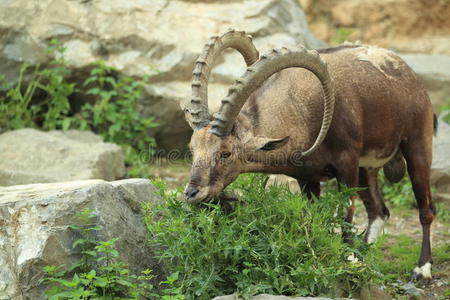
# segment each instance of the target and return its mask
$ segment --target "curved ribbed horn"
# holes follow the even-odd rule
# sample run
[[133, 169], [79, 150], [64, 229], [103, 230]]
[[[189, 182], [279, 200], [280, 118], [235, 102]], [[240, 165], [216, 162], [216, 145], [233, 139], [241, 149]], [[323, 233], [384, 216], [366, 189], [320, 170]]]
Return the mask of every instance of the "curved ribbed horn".
[[208, 109], [208, 97], [207, 92], [210, 73], [216, 59], [226, 48], [234, 48], [242, 54], [247, 65], [250, 66], [258, 60], [259, 54], [254, 45], [251, 36], [242, 31], [236, 31], [231, 29], [220, 37], [216, 36], [211, 37], [210, 41], [205, 45], [202, 53], [197, 60], [193, 73], [192, 90], [192, 98], [184, 110], [186, 118], [191, 127], [195, 130], [205, 127], [210, 121], [210, 117]]
[[294, 67], [304, 68], [312, 72], [320, 81], [322, 85], [325, 97], [324, 102], [324, 112], [322, 124], [318, 137], [310, 149], [301, 154], [308, 155], [318, 148], [325, 137], [331, 123], [334, 110], [334, 105], [335, 101], [333, 85], [325, 64], [321, 59], [317, 51], [313, 50], [308, 51], [302, 45], [292, 51], [286, 48], [278, 50], [274, 49], [270, 54], [261, 56], [260, 60], [254, 65], [248, 68], [246, 72], [234, 85], [230, 87], [228, 94], [222, 101], [219, 112], [214, 115], [214, 119], [211, 124], [210, 132], [218, 136], [225, 136], [230, 133], [234, 122], [241, 109], [250, 95], [268, 79], [272, 75], [284, 69]]

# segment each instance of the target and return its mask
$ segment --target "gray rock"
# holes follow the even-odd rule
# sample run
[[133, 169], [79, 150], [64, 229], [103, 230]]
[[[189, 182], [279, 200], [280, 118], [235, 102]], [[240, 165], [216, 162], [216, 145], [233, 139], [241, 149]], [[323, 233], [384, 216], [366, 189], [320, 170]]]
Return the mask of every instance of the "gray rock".
[[433, 105], [436, 111], [438, 111], [441, 105], [445, 104], [450, 98], [450, 56], [442, 55], [409, 54], [402, 54], [401, 56], [406, 62], [418, 75], [425, 85], [430, 96]]
[[363, 300], [392, 300], [392, 297], [379, 287], [373, 285], [371, 286], [362, 288], [359, 292], [359, 294], [356, 299]]
[[268, 180], [266, 186], [267, 187], [274, 185], [281, 186], [287, 186], [292, 193], [299, 192], [301, 192], [299, 185], [296, 179], [293, 178], [285, 175], [271, 174], [273, 175], [270, 175]]
[[443, 121], [439, 121], [438, 126], [438, 131], [436, 136], [433, 140], [433, 158], [431, 174], [431, 179], [430, 181], [432, 185], [436, 190], [437, 194], [435, 195], [439, 198], [445, 198], [450, 199], [450, 151], [449, 153], [450, 145], [450, 125]]
[[416, 288], [416, 287], [413, 282], [409, 282], [400, 287], [404, 292], [405, 294], [419, 297], [423, 295], [424, 293], [425, 292], [421, 289]]
[[[15, 1], [0, 1], [0, 74], [6, 74], [9, 79], [17, 78], [19, 66], [24, 62], [45, 64], [50, 59], [46, 51], [49, 41], [54, 38], [61, 40], [66, 48], [66, 57], [78, 79], [86, 78], [88, 71], [86, 67], [91, 63], [100, 59], [117, 68], [120, 73], [140, 78], [150, 74], [150, 85], [144, 98], [142, 113], [155, 116], [160, 126], [151, 132], [156, 135], [158, 144], [165, 149], [185, 148], [190, 136], [190, 131], [179, 106], [180, 101], [189, 99], [191, 75], [195, 60], [210, 36], [223, 33], [230, 27], [245, 31], [254, 36], [255, 43], [260, 51], [264, 52], [274, 47], [291, 46], [301, 43], [310, 48], [321, 47], [325, 45], [310, 33], [304, 13], [297, 0], [265, 0], [205, 1], [157, 0], [126, 1], [118, 0], [81, 1], [59, 0], [19, 0]], [[244, 69], [243, 60], [238, 55], [226, 54], [216, 68], [212, 81], [224, 87], [234, 78], [241, 75]], [[164, 92], [158, 91], [160, 84], [167, 87]], [[218, 103], [220, 98], [213, 97], [212, 101]]]
[[43, 299], [43, 286], [37, 283], [42, 276], [42, 267], [48, 265], [69, 265], [77, 260], [78, 256], [71, 246], [77, 235], [67, 226], [78, 223], [73, 214], [85, 208], [93, 209], [97, 216], [96, 223], [104, 228], [98, 232], [98, 240], [108, 240], [115, 237], [119, 238], [117, 249], [122, 255], [123, 260], [130, 265], [130, 269], [137, 274], [148, 268], [153, 269], [156, 274], [160, 274], [160, 268], [154, 261], [152, 251], [145, 246], [146, 231], [142, 221], [141, 204], [151, 204], [160, 199], [155, 195], [155, 188], [146, 179], [130, 179], [121, 181], [109, 182], [98, 180], [76, 181], [61, 183], [38, 184], [4, 187], [0, 188], [0, 299]]
[[33, 129], [21, 129], [0, 134], [0, 186], [4, 186], [34, 183], [56, 182], [87, 179], [99, 179], [112, 180], [123, 178], [125, 171], [122, 149], [117, 145], [109, 143], [104, 143], [100, 137], [90, 132], [74, 131], [58, 131], [44, 132]]

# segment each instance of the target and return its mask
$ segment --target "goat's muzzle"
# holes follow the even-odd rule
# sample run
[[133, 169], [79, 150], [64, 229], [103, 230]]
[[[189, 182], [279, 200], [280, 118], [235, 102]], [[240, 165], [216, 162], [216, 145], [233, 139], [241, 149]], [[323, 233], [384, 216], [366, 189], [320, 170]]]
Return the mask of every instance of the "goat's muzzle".
[[188, 184], [184, 192], [186, 198], [186, 202], [190, 203], [191, 204], [196, 204], [201, 202], [208, 198], [208, 188], [201, 188], [196, 185], [190, 184]]

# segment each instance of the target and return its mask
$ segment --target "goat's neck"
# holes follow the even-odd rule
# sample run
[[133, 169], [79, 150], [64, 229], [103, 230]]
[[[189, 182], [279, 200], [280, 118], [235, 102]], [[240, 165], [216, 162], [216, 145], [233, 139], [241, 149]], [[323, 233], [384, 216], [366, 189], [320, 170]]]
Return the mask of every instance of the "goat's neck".
[[[259, 172], [263, 173], [282, 174], [288, 173], [291, 167], [289, 164], [289, 155], [291, 152], [292, 146], [286, 145], [281, 149], [265, 152], [263, 151], [255, 153], [250, 150], [245, 150], [242, 154], [242, 164], [241, 173]], [[256, 127], [252, 119], [242, 114], [240, 114], [235, 122], [234, 131], [243, 143], [253, 137], [255, 137], [255, 132], [254, 130]]]

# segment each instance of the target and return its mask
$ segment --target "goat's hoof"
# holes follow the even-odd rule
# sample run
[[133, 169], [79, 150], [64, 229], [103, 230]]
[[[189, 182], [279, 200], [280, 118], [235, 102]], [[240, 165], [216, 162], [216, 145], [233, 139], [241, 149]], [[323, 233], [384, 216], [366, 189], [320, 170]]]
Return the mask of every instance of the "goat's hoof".
[[412, 281], [423, 281], [427, 282], [431, 281], [432, 277], [431, 272], [431, 268], [432, 264], [429, 262], [426, 263], [420, 267], [419, 266], [414, 269], [413, 272], [412, 277]]

